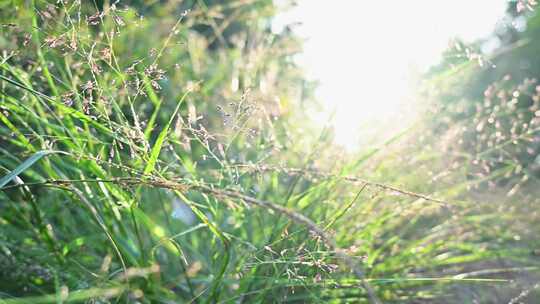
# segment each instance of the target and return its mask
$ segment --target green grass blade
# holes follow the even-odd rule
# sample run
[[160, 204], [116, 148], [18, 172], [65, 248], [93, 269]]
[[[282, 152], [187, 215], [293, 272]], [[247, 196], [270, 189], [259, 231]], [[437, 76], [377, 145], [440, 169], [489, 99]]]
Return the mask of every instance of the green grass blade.
[[34, 154], [26, 160], [5, 176], [0, 179], [0, 188], [4, 187], [4, 186], [17, 176], [30, 167], [36, 162], [42, 158], [43, 157], [49, 154], [62, 153], [61, 151], [42, 150]]
[[185, 99], [189, 93], [187, 90], [180, 99], [174, 111], [169, 120], [165, 126], [161, 131], [150, 153], [150, 158], [147, 164], [144, 169], [144, 174], [150, 174], [154, 169], [162, 147], [167, 135], [168, 131], [182, 104]]
[[[62, 301], [66, 303], [75, 302], [79, 302], [90, 299], [99, 298], [111, 298], [117, 296], [121, 294], [126, 290], [126, 286], [117, 286], [119, 287], [105, 288], [92, 288], [84, 290], [79, 290], [72, 292], [63, 295]], [[0, 304], [9, 304], [38, 303], [57, 303], [58, 294], [51, 294], [49, 295], [28, 297], [20, 298], [4, 299], [0, 299]]]

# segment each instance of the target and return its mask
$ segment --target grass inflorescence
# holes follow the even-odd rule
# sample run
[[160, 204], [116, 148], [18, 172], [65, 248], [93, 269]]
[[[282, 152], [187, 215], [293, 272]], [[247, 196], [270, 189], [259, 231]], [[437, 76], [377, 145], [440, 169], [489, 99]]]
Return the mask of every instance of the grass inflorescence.
[[[291, 58], [299, 51], [300, 42], [291, 32], [269, 33], [267, 24], [276, 10], [271, 1], [187, 1], [180, 5], [174, 1], [129, 7], [118, 1], [36, 1], [15, 1], [0, 13], [2, 23], [0, 79], [0, 303], [128, 302], [150, 303], [385, 302], [460, 302], [472, 299], [506, 300], [526, 298], [539, 288], [533, 283], [540, 266], [535, 256], [538, 241], [533, 234], [536, 214], [528, 216], [525, 210], [491, 202], [492, 196], [472, 197], [470, 187], [490, 178], [464, 180], [461, 159], [442, 159], [444, 143], [430, 144], [440, 135], [425, 133], [418, 148], [418, 134], [412, 131], [349, 160], [332, 143], [329, 129], [310, 126], [303, 111], [310, 87]], [[487, 151], [479, 138], [472, 141], [486, 157], [498, 156], [491, 151], [505, 144], [495, 136]], [[489, 170], [504, 170], [494, 165]]]

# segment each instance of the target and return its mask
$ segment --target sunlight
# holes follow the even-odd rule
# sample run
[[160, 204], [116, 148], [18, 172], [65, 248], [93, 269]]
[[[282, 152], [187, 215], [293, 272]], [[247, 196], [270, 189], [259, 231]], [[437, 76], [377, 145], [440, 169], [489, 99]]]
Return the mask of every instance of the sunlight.
[[429, 1], [423, 0], [401, 1], [313, 1], [301, 0], [296, 7], [278, 16], [273, 24], [277, 32], [285, 25], [294, 22], [301, 22], [294, 30], [306, 40], [303, 53], [297, 60], [307, 71], [309, 76], [321, 82], [315, 96], [322, 102], [324, 110], [313, 114], [314, 119], [322, 124], [332, 118], [337, 143], [353, 150], [375, 137], [387, 137], [410, 125], [416, 113], [413, 92], [415, 81], [420, 73], [440, 60], [441, 54], [452, 38], [457, 37], [469, 41], [488, 35], [493, 29], [498, 19], [504, 15], [506, 4], [505, 0], [475, 0]]
[[[132, 303], [463, 303], [539, 303], [540, 211], [540, 0], [166, 0], [130, 1], [0, 0], [0, 304], [69, 302]], [[299, 7], [277, 16], [295, 1]]]

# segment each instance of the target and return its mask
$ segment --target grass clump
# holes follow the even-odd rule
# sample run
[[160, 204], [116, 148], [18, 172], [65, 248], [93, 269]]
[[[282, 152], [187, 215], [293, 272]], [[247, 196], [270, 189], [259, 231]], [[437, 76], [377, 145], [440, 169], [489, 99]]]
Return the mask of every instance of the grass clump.
[[[271, 1], [193, 2], [176, 5], [174, 1], [146, 6], [95, 2], [96, 6], [78, 1], [11, 1], [13, 6], [2, 11], [2, 59], [0, 65], [0, 168], [2, 178], [0, 182], [0, 295], [2, 303], [105, 302], [173, 303], [332, 302], [461, 302], [473, 299], [498, 300], [521, 296], [525, 289], [517, 273], [537, 274], [538, 261], [530, 254], [538, 240], [522, 232], [535, 226], [533, 217], [526, 217], [527, 228], [519, 225], [522, 212], [484, 203], [471, 203], [468, 186], [476, 181], [462, 182], [460, 170], [450, 171], [438, 144], [426, 145], [421, 149], [410, 144], [419, 134], [408, 133], [349, 161], [333, 146], [328, 128], [315, 136], [306, 120], [301, 99], [309, 100], [310, 86], [292, 60], [301, 43], [289, 32], [270, 34], [269, 22], [276, 9]], [[516, 234], [531, 241], [528, 246], [517, 243]], [[426, 134], [424, 140], [431, 143], [438, 134]]]

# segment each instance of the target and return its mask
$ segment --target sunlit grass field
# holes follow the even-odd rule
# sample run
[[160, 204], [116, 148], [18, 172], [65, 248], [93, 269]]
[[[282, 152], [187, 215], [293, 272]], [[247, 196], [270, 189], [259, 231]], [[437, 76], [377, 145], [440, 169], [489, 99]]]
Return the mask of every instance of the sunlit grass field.
[[[150, 4], [130, 7], [119, 3], [94, 3], [63, 1], [9, 1], [1, 6], [0, 126], [0, 303], [506, 303], [535, 302], [539, 297], [540, 238], [536, 180], [516, 163], [505, 159], [493, 167], [490, 160], [508, 154], [507, 146], [527, 148], [526, 141], [535, 138], [538, 127], [510, 130], [506, 139], [477, 125], [485, 118], [482, 114], [453, 123], [449, 108], [434, 106], [438, 95], [427, 95], [425, 115], [414, 127], [355, 154], [346, 153], [333, 143], [331, 126], [316, 126], [305, 113], [313, 84], [305, 80], [292, 59], [301, 49], [301, 42], [287, 31], [277, 35], [267, 31], [269, 19], [277, 12], [271, 1], [241, 1]], [[427, 86], [451, 87], [478, 68], [475, 62], [467, 62], [452, 72], [430, 80]], [[539, 103], [535, 84], [517, 88], [501, 83], [500, 90], [527, 92]], [[462, 131], [474, 119], [475, 134]], [[486, 162], [488, 173], [471, 165]], [[502, 117], [513, 117], [512, 103]], [[493, 135], [493, 143], [483, 147], [486, 138]]]

